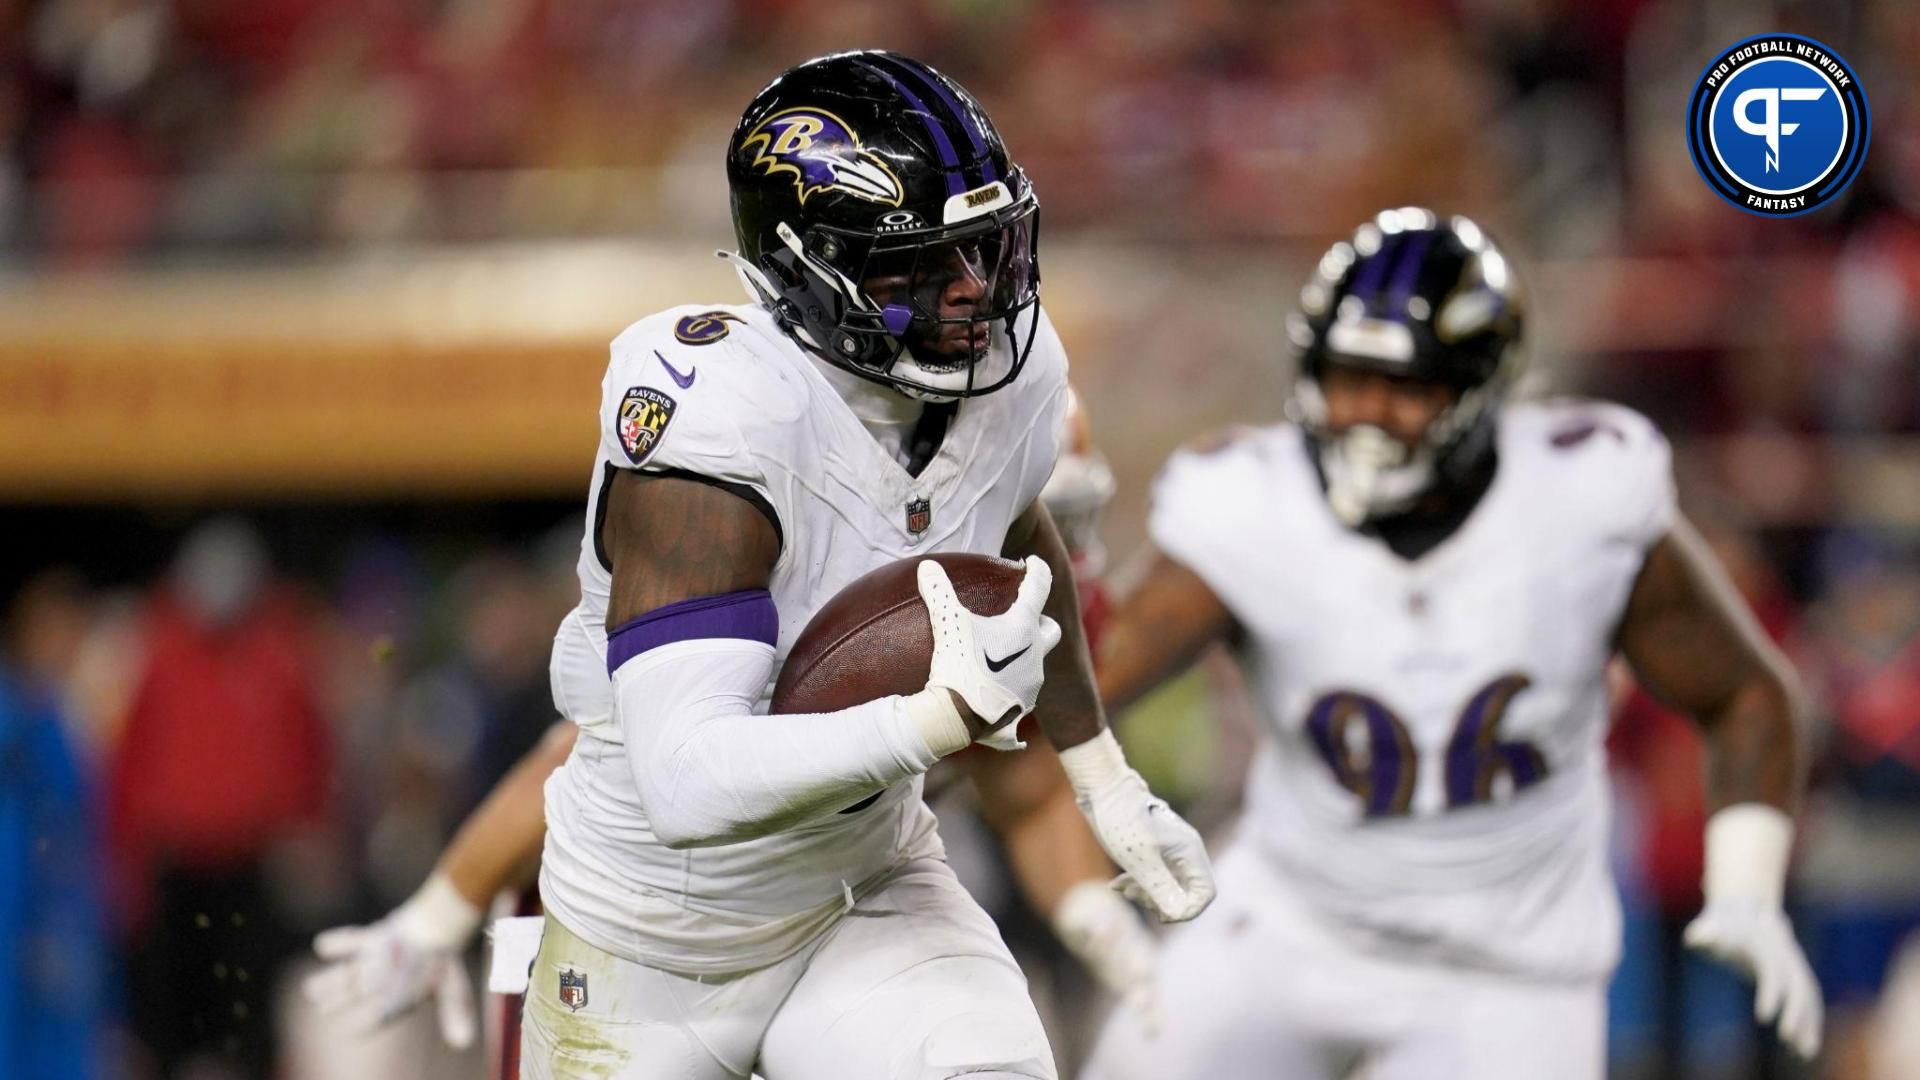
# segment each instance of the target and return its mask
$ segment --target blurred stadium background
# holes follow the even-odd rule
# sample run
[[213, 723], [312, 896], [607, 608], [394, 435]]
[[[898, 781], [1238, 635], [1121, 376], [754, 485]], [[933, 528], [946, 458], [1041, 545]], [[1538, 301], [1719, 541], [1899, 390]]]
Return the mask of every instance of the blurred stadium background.
[[[1106, 530], [1118, 562], [1139, 543], [1147, 480], [1167, 450], [1208, 427], [1276, 416], [1287, 375], [1280, 327], [1311, 257], [1380, 207], [1415, 202], [1472, 213], [1518, 252], [1535, 300], [1534, 371], [1549, 390], [1612, 396], [1651, 414], [1676, 440], [1683, 495], [1814, 689], [1818, 756], [1793, 899], [1833, 1014], [1826, 1060], [1805, 1075], [1776, 1062], [1734, 983], [1675, 954], [1678, 928], [1697, 902], [1700, 748], [1688, 728], [1621, 685], [1618, 857], [1631, 931], [1612, 1006], [1617, 1077], [1874, 1076], [1873, 1045], [1920, 1029], [1916, 1003], [1882, 1001], [1889, 968], [1920, 916], [1920, 89], [1920, 10], [1909, 0], [1755, 4], [1730, 0], [685, 0], [0, 0], [0, 586], [12, 689], [0, 702], [0, 1026], [0, 1076], [356, 1077], [477, 1075], [478, 1059], [447, 1054], [424, 1022], [361, 1045], [314, 1025], [285, 991], [314, 929], [382, 913], [415, 887], [456, 820], [553, 718], [544, 675], [550, 630], [568, 606], [605, 344], [626, 322], [664, 305], [739, 296], [713, 248], [732, 245], [720, 159], [738, 109], [774, 71], [822, 51], [877, 44], [922, 56], [970, 86], [990, 108], [1042, 197], [1044, 290], [1120, 488]], [[1876, 120], [1866, 171], [1838, 205], [1790, 222], [1745, 216], [1713, 197], [1686, 160], [1681, 103], [1713, 50], [1762, 30], [1797, 30], [1833, 44], [1860, 71]], [[1228, 679], [1211, 665], [1155, 696], [1124, 727], [1136, 759], [1202, 819], [1226, 821], [1249, 720]], [[1088, 991], [997, 877], [990, 848], [952, 805], [949, 842], [1024, 954], [1069, 1062], [1084, 1038]]]

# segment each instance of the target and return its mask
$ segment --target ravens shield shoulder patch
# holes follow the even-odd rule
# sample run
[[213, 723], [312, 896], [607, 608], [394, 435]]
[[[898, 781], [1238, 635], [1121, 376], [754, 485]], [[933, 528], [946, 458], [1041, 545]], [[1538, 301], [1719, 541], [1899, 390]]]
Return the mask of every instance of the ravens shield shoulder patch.
[[649, 386], [634, 386], [627, 391], [619, 407], [617, 421], [620, 443], [631, 463], [636, 466], [644, 462], [658, 444], [677, 407], [675, 399]]

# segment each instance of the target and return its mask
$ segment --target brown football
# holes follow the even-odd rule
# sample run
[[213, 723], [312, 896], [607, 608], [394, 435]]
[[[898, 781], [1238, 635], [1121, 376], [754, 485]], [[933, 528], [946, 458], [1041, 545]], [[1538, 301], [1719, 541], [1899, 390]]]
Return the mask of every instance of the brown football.
[[933, 558], [944, 567], [962, 605], [981, 615], [1002, 614], [1011, 606], [1025, 574], [1023, 563], [984, 555], [949, 553], [902, 559], [864, 575], [845, 587], [816, 612], [792, 647], [777, 680], [770, 707], [772, 713], [829, 713], [891, 695], [916, 693], [924, 688], [930, 671], [933, 643], [929, 617], [918, 591], [916, 566], [925, 558]]

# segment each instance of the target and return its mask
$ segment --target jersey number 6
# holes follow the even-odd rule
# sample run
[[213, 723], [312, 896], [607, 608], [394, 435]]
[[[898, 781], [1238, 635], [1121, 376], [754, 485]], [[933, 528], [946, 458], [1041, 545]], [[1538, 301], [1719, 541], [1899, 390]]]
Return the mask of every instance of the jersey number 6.
[[[1337, 781], [1361, 799], [1366, 817], [1400, 816], [1409, 813], [1419, 757], [1404, 723], [1390, 708], [1366, 694], [1341, 689], [1321, 696], [1309, 710], [1305, 728]], [[1497, 779], [1504, 774], [1516, 792], [1544, 779], [1549, 771], [1543, 755], [1528, 741], [1499, 739], [1499, 726], [1512, 699], [1531, 684], [1527, 676], [1512, 674], [1498, 678], [1474, 694], [1462, 709], [1447, 746], [1445, 776], [1447, 807], [1458, 808], [1491, 800]]]

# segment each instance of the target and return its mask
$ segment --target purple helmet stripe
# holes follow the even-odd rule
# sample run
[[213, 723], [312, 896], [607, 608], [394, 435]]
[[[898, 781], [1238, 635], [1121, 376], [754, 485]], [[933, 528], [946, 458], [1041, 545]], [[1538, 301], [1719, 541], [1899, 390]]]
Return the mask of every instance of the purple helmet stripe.
[[987, 144], [975, 121], [973, 111], [958, 99], [941, 79], [930, 70], [914, 61], [901, 59], [900, 64], [934, 92], [949, 108], [969, 137], [975, 156], [981, 160], [982, 184], [990, 183], [1000, 179], [987, 149]]
[[958, 154], [931, 110], [922, 98], [893, 75], [870, 62], [862, 61], [862, 65], [888, 81], [920, 114], [941, 159], [949, 195], [958, 195], [968, 189]]
[[1434, 234], [1428, 230], [1409, 235], [1393, 277], [1389, 290], [1394, 311], [1397, 315], [1403, 310], [1415, 287], [1425, 252]]
[[1399, 234], [1391, 234], [1384, 238], [1379, 249], [1365, 261], [1349, 290], [1349, 295], [1358, 296], [1371, 307], [1370, 295], [1378, 290], [1381, 279], [1386, 276], [1388, 264], [1392, 262], [1400, 241]]

